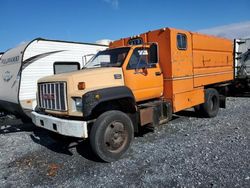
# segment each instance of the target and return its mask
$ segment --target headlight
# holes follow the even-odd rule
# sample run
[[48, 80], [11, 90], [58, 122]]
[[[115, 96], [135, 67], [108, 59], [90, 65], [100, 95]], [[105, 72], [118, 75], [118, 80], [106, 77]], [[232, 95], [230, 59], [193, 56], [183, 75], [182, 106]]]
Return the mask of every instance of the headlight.
[[73, 99], [75, 103], [75, 107], [76, 111], [82, 112], [82, 106], [83, 108], [82, 102], [82, 98], [80, 97], [73, 97]]

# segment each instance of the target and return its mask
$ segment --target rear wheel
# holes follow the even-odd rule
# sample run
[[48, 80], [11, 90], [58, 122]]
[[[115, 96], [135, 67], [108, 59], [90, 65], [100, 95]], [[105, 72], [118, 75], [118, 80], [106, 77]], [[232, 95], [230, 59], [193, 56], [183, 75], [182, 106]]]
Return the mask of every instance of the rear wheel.
[[209, 118], [214, 117], [218, 114], [219, 108], [219, 94], [217, 90], [212, 88], [210, 88], [205, 90], [205, 101], [204, 103], [199, 105], [195, 107], [195, 111], [200, 115], [204, 117], [208, 117]]
[[133, 139], [134, 131], [132, 122], [130, 118], [125, 113], [118, 111], [114, 110], [112, 111], [108, 111], [100, 115], [94, 123], [90, 133], [90, 143], [93, 150], [96, 155], [101, 159], [106, 162], [110, 162], [115, 161], [122, 157], [126, 153], [130, 146]]

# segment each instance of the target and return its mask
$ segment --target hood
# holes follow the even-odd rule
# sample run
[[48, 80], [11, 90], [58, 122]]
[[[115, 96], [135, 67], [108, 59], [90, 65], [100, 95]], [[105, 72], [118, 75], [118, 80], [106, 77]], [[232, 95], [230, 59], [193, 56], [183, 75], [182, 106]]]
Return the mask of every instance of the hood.
[[124, 81], [123, 77], [122, 68], [112, 67], [108, 67], [104, 68], [98, 68], [84, 69], [77, 71], [50, 76], [39, 79], [38, 83], [46, 82], [50, 82], [63, 81], [67, 82], [67, 86], [69, 90], [74, 91], [78, 91], [78, 83], [81, 82], [85, 82], [85, 91], [94, 90], [94, 89], [111, 87], [120, 86], [124, 85]]

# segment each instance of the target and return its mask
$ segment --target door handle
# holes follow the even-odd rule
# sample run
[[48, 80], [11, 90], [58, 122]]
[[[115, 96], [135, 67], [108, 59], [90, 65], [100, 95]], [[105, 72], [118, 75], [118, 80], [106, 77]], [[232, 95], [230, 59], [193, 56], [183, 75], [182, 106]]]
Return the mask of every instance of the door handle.
[[159, 76], [163, 73], [159, 72], [155, 72], [156, 77], [157, 76]]

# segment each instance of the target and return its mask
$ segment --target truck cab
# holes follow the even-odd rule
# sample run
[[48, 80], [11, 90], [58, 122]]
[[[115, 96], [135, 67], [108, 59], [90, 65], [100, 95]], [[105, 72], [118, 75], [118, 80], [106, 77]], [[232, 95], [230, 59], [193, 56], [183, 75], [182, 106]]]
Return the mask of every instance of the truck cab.
[[[123, 117], [126, 127], [130, 127], [129, 130], [125, 130], [121, 123], [114, 124], [115, 133], [110, 129], [108, 135], [115, 134], [118, 140], [123, 144], [126, 150], [127, 145], [125, 142], [130, 143], [135, 128], [138, 129], [137, 125], [138, 117], [129, 118], [129, 114], [134, 114], [137, 110], [136, 104], [146, 100], [159, 99], [163, 94], [163, 77], [161, 69], [158, 62], [157, 49], [157, 44], [143, 44], [139, 45], [132, 45], [124, 47], [112, 48], [98, 52], [86, 65], [82, 70], [72, 73], [61, 74], [45, 77], [38, 81], [38, 92], [37, 96], [38, 102], [37, 112], [33, 112], [32, 119], [36, 125], [64, 135], [85, 138], [89, 137], [90, 132], [87, 125], [99, 118], [105, 112], [112, 112], [115, 116], [118, 114]], [[110, 141], [113, 145], [113, 149], [109, 153], [117, 153], [117, 149], [121, 150], [121, 146], [117, 148], [117, 143]], [[115, 158], [101, 158], [106, 161], [111, 161]], [[153, 121], [151, 116], [144, 124], [149, 121]], [[124, 152], [120, 152], [117, 156], [121, 156]], [[105, 116], [110, 117], [109, 113]], [[125, 139], [124, 135], [127, 135]]]

